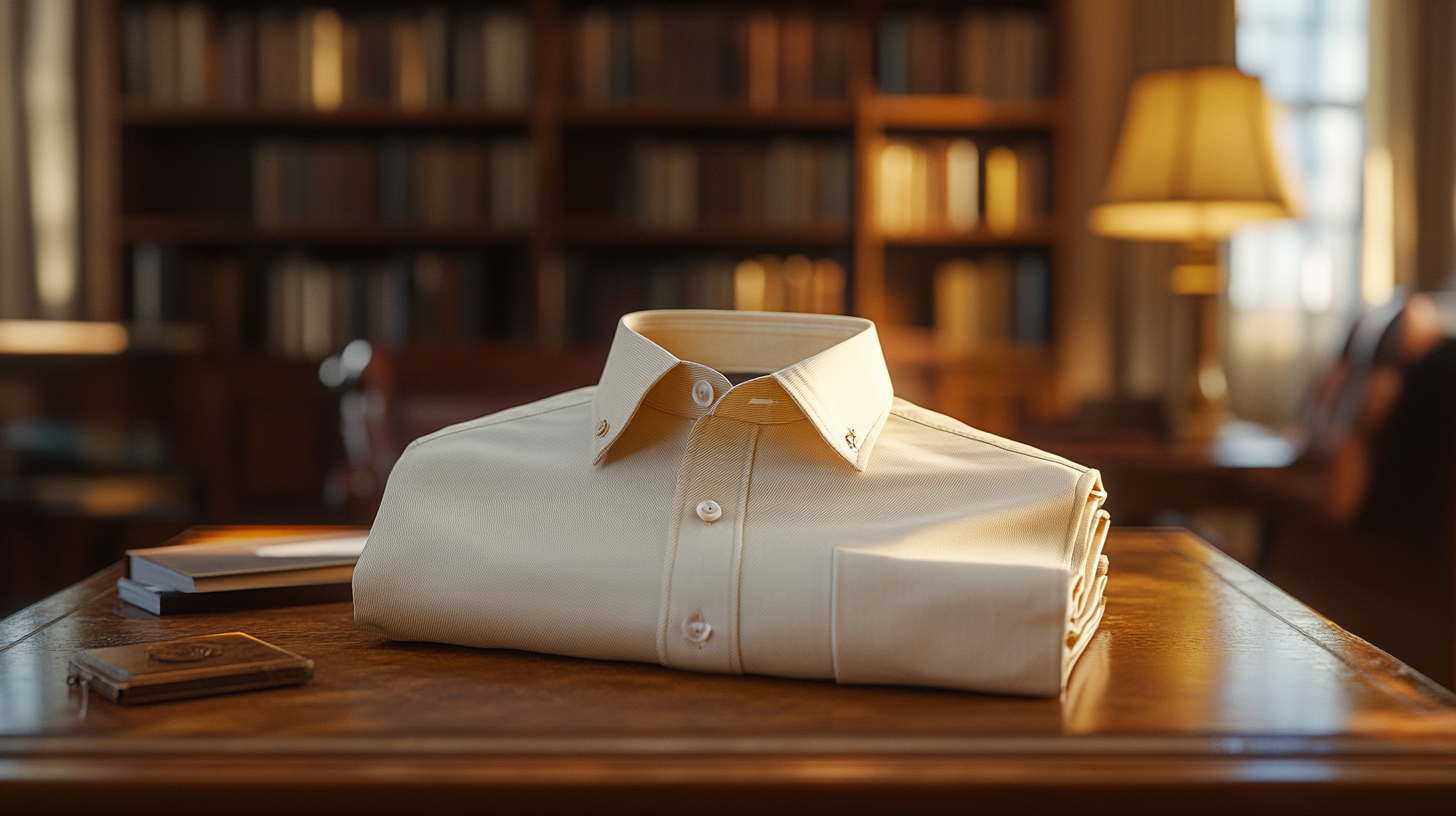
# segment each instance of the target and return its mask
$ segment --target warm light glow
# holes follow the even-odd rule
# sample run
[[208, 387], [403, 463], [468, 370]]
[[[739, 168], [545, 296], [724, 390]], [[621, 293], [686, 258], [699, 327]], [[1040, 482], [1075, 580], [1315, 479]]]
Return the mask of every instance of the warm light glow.
[[118, 354], [127, 348], [129, 342], [128, 331], [117, 323], [46, 320], [0, 320], [0, 354]]
[[1394, 294], [1395, 273], [1394, 268], [1394, 171], [1390, 149], [1384, 146], [1374, 146], [1367, 151], [1364, 164], [1364, 181], [1361, 286], [1362, 300], [1369, 305], [1379, 305], [1388, 302]]
[[34, 247], [37, 290], [45, 316], [66, 317], [74, 310], [79, 274], [78, 157], [74, 87], [74, 4], [66, 0], [28, 4], [25, 58], [25, 91], [32, 215], [34, 226]]
[[1094, 210], [1090, 220], [1093, 231], [1115, 237], [1149, 240], [1219, 240], [1245, 221], [1291, 217], [1297, 210], [1279, 163], [1273, 139], [1269, 104], [1258, 80], [1232, 68], [1208, 67], [1148, 73], [1134, 82], [1117, 150], [1102, 196], [1103, 203]]
[[311, 31], [312, 39], [311, 60], [312, 100], [315, 107], [323, 111], [337, 110], [342, 103], [343, 91], [343, 24], [338, 12], [332, 9], [321, 9], [313, 13]]

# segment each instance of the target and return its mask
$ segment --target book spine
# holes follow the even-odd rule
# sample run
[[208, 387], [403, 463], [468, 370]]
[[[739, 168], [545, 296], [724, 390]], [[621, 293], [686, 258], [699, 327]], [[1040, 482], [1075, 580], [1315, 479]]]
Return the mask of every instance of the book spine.
[[820, 99], [843, 99], [845, 94], [848, 41], [848, 23], [840, 13], [830, 13], [818, 18], [815, 23], [814, 64], [814, 97]]
[[525, 16], [519, 12], [503, 10], [491, 10], [484, 15], [485, 102], [492, 107], [519, 107], [526, 104], [530, 91], [530, 61], [531, 49], [529, 24]]
[[945, 156], [945, 174], [947, 194], [946, 205], [946, 222], [951, 230], [963, 232], [974, 230], [980, 219], [979, 196], [979, 152], [974, 142], [963, 137], [952, 140], [947, 148]]
[[209, 83], [208, 48], [212, 23], [209, 9], [199, 3], [185, 3], [178, 7], [176, 19], [177, 49], [177, 103], [183, 107], [201, 107], [209, 103]]
[[987, 152], [984, 171], [985, 197], [984, 217], [988, 230], [996, 234], [1009, 234], [1015, 232], [1020, 225], [1023, 206], [1021, 202], [1022, 184], [1018, 157], [1015, 150], [1006, 146], [997, 146]]
[[902, 95], [909, 92], [909, 62], [908, 21], [905, 14], [898, 12], [892, 12], [885, 15], [881, 23], [879, 34], [878, 75], [880, 92], [889, 95]]
[[1013, 302], [1012, 335], [1016, 343], [1040, 346], [1050, 342], [1050, 271], [1045, 255], [1038, 253], [1023, 253], [1015, 260]]

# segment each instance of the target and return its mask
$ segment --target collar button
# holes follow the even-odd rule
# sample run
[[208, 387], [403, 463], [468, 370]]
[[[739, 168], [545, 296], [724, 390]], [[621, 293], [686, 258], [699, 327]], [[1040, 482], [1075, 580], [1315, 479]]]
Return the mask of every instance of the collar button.
[[722, 517], [722, 510], [720, 505], [716, 501], [710, 500], [704, 500], [697, 505], [696, 510], [697, 515], [705, 522], [710, 524]]
[[712, 404], [714, 397], [714, 389], [711, 383], [706, 380], [700, 380], [694, 386], [692, 392], [692, 396], [695, 403], [702, 407], [706, 407]]
[[609, 421], [603, 420], [597, 424], [595, 431], [595, 436], [600, 437], [604, 437], [610, 429]]

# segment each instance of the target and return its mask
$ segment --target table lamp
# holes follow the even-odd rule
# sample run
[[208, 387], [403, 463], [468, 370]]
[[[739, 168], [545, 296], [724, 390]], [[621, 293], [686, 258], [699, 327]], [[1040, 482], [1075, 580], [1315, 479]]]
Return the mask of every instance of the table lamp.
[[1227, 383], [1221, 363], [1218, 291], [1220, 283], [1217, 243], [1246, 221], [1291, 217], [1298, 212], [1276, 158], [1270, 122], [1270, 107], [1259, 80], [1230, 67], [1202, 67], [1152, 72], [1141, 76], [1133, 83], [1117, 149], [1099, 204], [1090, 215], [1091, 230], [1105, 236], [1140, 240], [1185, 242], [1183, 258], [1170, 274], [1170, 290], [1196, 300], [1196, 362], [1184, 387], [1182, 416], [1177, 419], [1177, 434], [1184, 439], [1210, 439], [1216, 434], [1226, 403]]

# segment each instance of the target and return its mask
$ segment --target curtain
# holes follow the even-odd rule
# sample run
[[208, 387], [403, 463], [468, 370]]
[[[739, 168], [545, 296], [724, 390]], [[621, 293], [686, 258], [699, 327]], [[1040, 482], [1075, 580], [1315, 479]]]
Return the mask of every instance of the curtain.
[[74, 0], [0, 0], [0, 318], [73, 318], [79, 313], [80, 250], [78, 112], [76, 46], [76, 6]]

